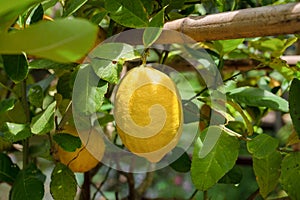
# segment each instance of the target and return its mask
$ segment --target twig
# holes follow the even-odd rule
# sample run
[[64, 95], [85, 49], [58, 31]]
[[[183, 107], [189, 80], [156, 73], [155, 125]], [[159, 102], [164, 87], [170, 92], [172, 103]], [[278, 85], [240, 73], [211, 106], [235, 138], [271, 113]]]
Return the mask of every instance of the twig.
[[1, 82], [0, 81], [0, 86], [9, 91], [10, 92], [15, 94], [14, 90], [8, 87]]
[[161, 56], [160, 63], [163, 64], [166, 62], [166, 61], [168, 57], [169, 53], [169, 51], [165, 51], [161, 54], [164, 54]]
[[[25, 115], [26, 121], [26, 123], [30, 123], [30, 113], [29, 106], [27, 101], [26, 86], [26, 79], [21, 82], [21, 100]], [[29, 161], [29, 139], [27, 138], [22, 142], [23, 144], [23, 170], [28, 165]]]
[[193, 200], [196, 195], [198, 192], [197, 188], [193, 193], [188, 199], [191, 200]]
[[205, 200], [209, 200], [208, 193], [207, 189], [206, 191], [203, 192], [203, 199]]
[[64, 126], [68, 121], [71, 117], [72, 115], [72, 101], [71, 101], [68, 106], [60, 122], [56, 128], [58, 130], [64, 129], [63, 128]]
[[[232, 100], [228, 100], [227, 98], [227, 103], [232, 106], [235, 110], [236, 111], [240, 114], [245, 122], [248, 132], [247, 136], [248, 135], [251, 136], [253, 133], [254, 132], [252, 124], [249, 120], [245, 113], [244, 114], [244, 110], [240, 107], [240, 105]], [[245, 136], [246, 138], [246, 135], [244, 135]]]
[[129, 189], [129, 193], [128, 198], [134, 200], [136, 199], [135, 183], [135, 182], [134, 178], [133, 173], [124, 173], [127, 174], [127, 181]]
[[119, 200], [119, 196], [118, 198], [119, 194], [118, 196], [118, 191], [116, 191], [115, 194], [115, 199], [118, 200]]
[[104, 178], [98, 187], [96, 187], [96, 191], [93, 196], [92, 199], [93, 200], [95, 200], [97, 193], [100, 192], [102, 196], [106, 199], [107, 199], [109, 198], [105, 197], [104, 193], [101, 191], [101, 188], [104, 184], [108, 178], [110, 172], [112, 168], [109, 168], [106, 173]]
[[91, 182], [90, 178], [91, 179], [89, 171], [88, 171], [84, 173], [84, 181], [82, 187], [81, 186], [80, 200], [83, 200], [90, 199], [90, 186]]
[[141, 197], [145, 192], [149, 186], [151, 186], [153, 180], [154, 174], [154, 173], [152, 170], [151, 172], [147, 172], [146, 175], [146, 176], [142, 182], [138, 187], [136, 190], [139, 197]]
[[258, 189], [250, 195], [247, 199], [248, 200], [254, 200], [259, 194], [259, 189]]
[[[234, 79], [238, 76], [244, 74], [245, 74], [253, 70], [256, 70], [260, 68], [265, 67], [265, 65], [261, 63], [262, 64], [260, 64], [253, 68], [245, 71], [241, 71], [235, 74], [228, 78], [223, 80], [223, 83], [227, 83], [226, 82]], [[204, 88], [199, 92], [194, 95], [194, 96], [187, 100], [187, 102], [189, 102], [193, 100], [198, 97], [207, 90], [208, 90], [208, 87], [207, 86]]]

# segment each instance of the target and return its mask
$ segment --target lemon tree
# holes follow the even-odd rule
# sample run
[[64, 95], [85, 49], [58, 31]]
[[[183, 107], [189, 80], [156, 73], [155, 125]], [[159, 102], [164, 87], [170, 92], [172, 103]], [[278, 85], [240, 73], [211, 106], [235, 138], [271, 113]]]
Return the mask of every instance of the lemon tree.
[[[0, 6], [0, 198], [13, 200], [52, 199], [56, 200], [91, 199], [256, 199], [299, 199], [299, 169], [300, 163], [299, 152], [300, 118], [299, 96], [300, 84], [298, 27], [299, 3], [291, 0], [271, 1], [220, 1], [168, 0], [155, 1], [143, 0], [21, 0], [17, 1], [1, 0]], [[261, 20], [271, 27], [270, 32], [263, 27], [255, 27]], [[253, 33], [255, 38], [241, 38], [241, 34]], [[236, 31], [224, 32], [226, 26], [234, 26]], [[213, 41], [203, 41], [202, 36], [214, 36]], [[208, 31], [199, 37], [199, 29]], [[263, 36], [275, 31], [276, 35]], [[199, 28], [199, 22], [204, 24]]]

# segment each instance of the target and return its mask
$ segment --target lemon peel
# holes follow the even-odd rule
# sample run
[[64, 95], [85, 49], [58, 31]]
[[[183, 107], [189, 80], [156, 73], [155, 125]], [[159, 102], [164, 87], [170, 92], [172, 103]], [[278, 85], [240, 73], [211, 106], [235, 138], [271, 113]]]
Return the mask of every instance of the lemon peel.
[[176, 146], [182, 133], [183, 114], [182, 110], [181, 99], [175, 84], [167, 75], [151, 67], [139, 66], [129, 71], [121, 81], [115, 96], [115, 106], [114, 113], [117, 131], [123, 143], [132, 153], [145, 158], [151, 162], [158, 162], [170, 151]]
[[[96, 166], [102, 158], [105, 150], [105, 146], [104, 142], [102, 138], [95, 129], [92, 129], [81, 132], [80, 131], [82, 143], [81, 148], [77, 148], [74, 152], [69, 152], [64, 150], [60, 146], [56, 145], [56, 151], [55, 156], [59, 161], [67, 166], [74, 172], [85, 172], [90, 170]], [[57, 134], [64, 133], [68, 133], [74, 136], [78, 136], [78, 133], [75, 127], [67, 125]], [[94, 152], [92, 155], [90, 151]]]

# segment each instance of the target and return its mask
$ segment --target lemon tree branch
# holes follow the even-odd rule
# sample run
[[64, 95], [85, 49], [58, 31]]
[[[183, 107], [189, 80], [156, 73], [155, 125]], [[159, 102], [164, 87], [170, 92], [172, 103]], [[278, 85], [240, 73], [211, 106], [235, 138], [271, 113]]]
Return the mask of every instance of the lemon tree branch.
[[[164, 29], [174, 30], [183, 33], [188, 36], [197, 41], [204, 41], [219, 40], [241, 38], [249, 38], [265, 36], [300, 33], [300, 3], [288, 3], [288, 4], [272, 6], [264, 6], [262, 7], [245, 9], [222, 13], [196, 17], [187, 17], [165, 23]], [[186, 39], [177, 34], [170, 36], [170, 32], [164, 31], [157, 42], [158, 43], [179, 43], [186, 42]]]

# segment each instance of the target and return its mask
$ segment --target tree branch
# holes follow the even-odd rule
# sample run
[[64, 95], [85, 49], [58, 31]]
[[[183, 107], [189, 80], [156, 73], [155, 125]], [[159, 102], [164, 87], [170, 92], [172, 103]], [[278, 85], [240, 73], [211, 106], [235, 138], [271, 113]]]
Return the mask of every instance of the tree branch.
[[84, 182], [82, 186], [80, 196], [80, 200], [90, 199], [90, 191], [91, 179], [89, 171], [87, 172], [85, 172], [84, 175]]
[[152, 183], [154, 175], [153, 171], [149, 172], [148, 173], [147, 171], [146, 176], [143, 181], [138, 187], [136, 190], [138, 195], [139, 196], [141, 197], [145, 192], [147, 189]]
[[[272, 6], [265, 6], [256, 8], [252, 8], [203, 16], [195, 17], [188, 17], [168, 22], [164, 24], [164, 29], [175, 30], [188, 36], [197, 41], [202, 41], [219, 40], [241, 38], [247, 38], [278, 35], [300, 33], [300, 3], [289, 3], [287, 4]], [[159, 39], [156, 43], [185, 43], [188, 39], [177, 33], [173, 35], [171, 31], [164, 31]]]

